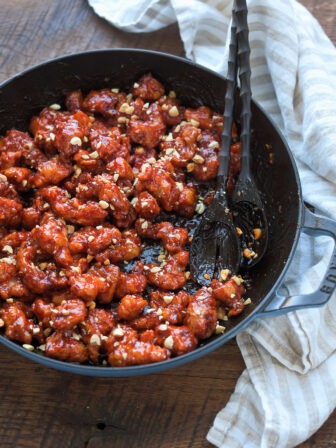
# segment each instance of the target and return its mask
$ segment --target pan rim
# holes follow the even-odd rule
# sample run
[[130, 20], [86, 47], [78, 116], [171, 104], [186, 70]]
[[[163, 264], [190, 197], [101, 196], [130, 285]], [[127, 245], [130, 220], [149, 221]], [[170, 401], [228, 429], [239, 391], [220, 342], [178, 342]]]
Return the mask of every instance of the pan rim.
[[[282, 132], [274, 121], [259, 103], [252, 99], [252, 103], [264, 116], [279, 136], [289, 158], [295, 179], [298, 196], [298, 218], [292, 245], [289, 255], [281, 271], [272, 287], [265, 296], [248, 315], [226, 333], [207, 343], [198, 347], [193, 351], [180, 356], [156, 363], [124, 367], [100, 366], [72, 363], [50, 358], [34, 351], [30, 352], [14, 341], [13, 341], [0, 334], [0, 342], [20, 354], [41, 364], [60, 370], [83, 375], [106, 377], [122, 377], [148, 374], [169, 369], [197, 359], [221, 346], [226, 342], [234, 337], [255, 319], [258, 315], [271, 301], [274, 293], [281, 283], [289, 267], [299, 240], [303, 221], [303, 204], [301, 184], [298, 171], [294, 157]], [[163, 52], [145, 49], [133, 48], [105, 48], [81, 51], [63, 55], [41, 62], [25, 69], [3, 81], [0, 85], [0, 93], [9, 84], [49, 65], [66, 62], [74, 58], [85, 57], [89, 55], [126, 53], [142, 54], [174, 60], [180, 63], [195, 67], [218, 78], [223, 82], [227, 81], [224, 76], [210, 69], [183, 57]]]

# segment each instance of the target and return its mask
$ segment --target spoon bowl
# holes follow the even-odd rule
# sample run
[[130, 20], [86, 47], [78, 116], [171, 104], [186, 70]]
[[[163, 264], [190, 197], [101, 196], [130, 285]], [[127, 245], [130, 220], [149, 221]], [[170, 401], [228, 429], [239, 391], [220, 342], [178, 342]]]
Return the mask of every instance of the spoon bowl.
[[241, 260], [241, 249], [235, 226], [232, 219], [232, 214], [229, 208], [226, 190], [228, 178], [230, 158], [230, 149], [232, 138], [232, 131], [234, 107], [234, 98], [237, 76], [237, 52], [236, 25], [233, 19], [231, 27], [231, 35], [228, 64], [227, 87], [225, 96], [224, 117], [224, 124], [219, 155], [219, 167], [217, 177], [217, 187], [216, 192], [212, 201], [202, 216], [201, 221], [194, 234], [190, 249], [190, 269], [191, 275], [195, 281], [204, 286], [208, 286], [215, 273], [219, 276], [221, 270], [226, 269], [233, 274], [237, 272], [239, 268]]

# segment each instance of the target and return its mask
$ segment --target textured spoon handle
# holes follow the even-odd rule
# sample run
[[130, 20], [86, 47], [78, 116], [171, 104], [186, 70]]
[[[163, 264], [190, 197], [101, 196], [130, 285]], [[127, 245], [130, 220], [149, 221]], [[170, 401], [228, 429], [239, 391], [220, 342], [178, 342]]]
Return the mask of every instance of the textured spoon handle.
[[237, 39], [235, 18], [233, 13], [232, 18], [231, 31], [228, 62], [227, 85], [225, 98], [224, 115], [224, 125], [221, 140], [221, 145], [219, 157], [219, 163], [217, 192], [219, 189], [225, 191], [228, 174], [230, 158], [230, 148], [232, 137], [233, 111], [234, 109], [234, 98], [237, 80]]
[[246, 0], [235, 0], [235, 6], [233, 14], [236, 18], [238, 49], [238, 58], [240, 85], [241, 93], [240, 91], [242, 107], [240, 119], [241, 119], [241, 141], [242, 145], [241, 160], [241, 165], [240, 178], [246, 178], [250, 176], [250, 134], [251, 126], [251, 84], [250, 80], [251, 76], [250, 59], [249, 32], [247, 18], [247, 13], [248, 15]]

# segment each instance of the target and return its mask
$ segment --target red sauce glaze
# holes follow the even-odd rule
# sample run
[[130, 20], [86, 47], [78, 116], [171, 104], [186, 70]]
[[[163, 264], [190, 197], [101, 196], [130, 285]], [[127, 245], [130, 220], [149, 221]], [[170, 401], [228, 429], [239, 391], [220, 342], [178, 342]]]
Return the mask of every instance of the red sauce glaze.
[[[47, 107], [31, 119], [29, 133], [11, 129], [0, 140], [0, 325], [5, 336], [21, 344], [29, 350], [35, 350], [62, 361], [99, 365], [126, 366], [158, 362], [190, 352], [202, 341], [216, 333], [219, 322], [219, 309], [228, 316], [239, 314], [244, 310], [244, 288], [239, 278], [214, 279], [209, 288], [202, 287], [193, 294], [187, 292], [190, 233], [187, 226], [173, 225], [175, 217], [192, 218], [200, 201], [211, 202], [211, 195], [203, 199], [196, 183], [216, 179], [223, 117], [206, 106], [192, 108], [183, 106], [174, 92], [166, 93], [163, 85], [150, 74], [144, 74], [127, 93], [116, 88], [95, 90], [85, 94], [79, 90], [67, 93], [64, 110], [57, 104]], [[240, 164], [240, 142], [232, 144], [229, 189], [233, 186]], [[160, 246], [160, 252], [149, 260], [143, 257], [146, 245], [151, 242]]]

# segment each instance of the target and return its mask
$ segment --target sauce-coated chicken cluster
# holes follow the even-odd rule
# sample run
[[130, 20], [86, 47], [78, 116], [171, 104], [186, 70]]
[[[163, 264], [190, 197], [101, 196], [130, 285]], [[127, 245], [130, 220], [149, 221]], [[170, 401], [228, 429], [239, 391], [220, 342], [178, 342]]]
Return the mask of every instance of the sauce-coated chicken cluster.
[[[192, 280], [188, 271], [188, 247], [191, 237], [188, 226], [175, 226], [172, 216], [182, 217], [186, 223], [196, 214], [200, 214], [211, 199], [211, 194], [205, 199], [199, 194], [198, 185], [216, 178], [223, 117], [204, 106], [193, 109], [182, 106], [173, 91], [166, 93], [161, 83], [147, 73], [126, 93], [116, 88], [91, 91], [84, 98], [81, 91], [70, 92], [66, 97], [64, 111], [59, 104], [50, 105], [31, 119], [29, 133], [11, 129], [0, 140], [0, 325], [6, 337], [21, 344], [28, 350], [36, 350], [58, 360], [98, 365], [127, 366], [161, 361], [193, 351], [201, 341], [224, 331], [222, 319], [241, 313], [244, 307], [242, 279], [225, 272], [217, 279], [213, 279], [210, 287], [195, 288], [192, 294], [185, 285]], [[231, 146], [230, 184], [239, 170], [240, 143]], [[153, 241], [159, 249], [149, 262], [144, 255], [146, 245]]]

